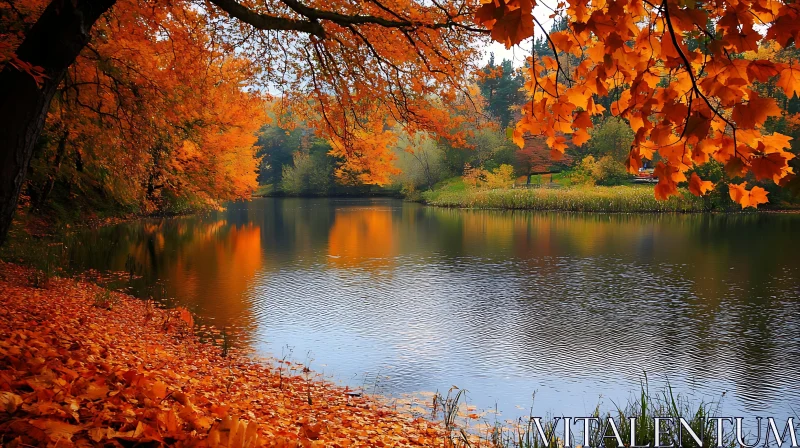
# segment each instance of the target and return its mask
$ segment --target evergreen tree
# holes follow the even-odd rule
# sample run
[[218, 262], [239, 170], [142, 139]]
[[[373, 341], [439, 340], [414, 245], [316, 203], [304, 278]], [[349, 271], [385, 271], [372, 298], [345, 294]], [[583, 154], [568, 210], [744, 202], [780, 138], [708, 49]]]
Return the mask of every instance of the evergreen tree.
[[[525, 100], [525, 96], [521, 90], [524, 84], [524, 78], [514, 69], [512, 61], [504, 59], [498, 68], [495, 64], [494, 54], [492, 54], [488, 63], [483, 72], [488, 75], [479, 81], [479, 87], [483, 96], [487, 101], [489, 111], [498, 121], [502, 128], [506, 128], [512, 120], [512, 114], [511, 107], [521, 105]], [[490, 74], [499, 69], [499, 74], [495, 75]]]

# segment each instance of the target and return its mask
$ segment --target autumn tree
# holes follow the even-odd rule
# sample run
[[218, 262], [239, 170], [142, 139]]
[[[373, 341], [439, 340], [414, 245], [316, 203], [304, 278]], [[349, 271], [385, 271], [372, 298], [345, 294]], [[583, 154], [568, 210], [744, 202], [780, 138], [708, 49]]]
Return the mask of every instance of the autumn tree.
[[518, 149], [515, 153], [515, 166], [518, 174], [522, 175], [541, 174], [562, 171], [572, 165], [573, 161], [572, 155], [568, 153], [558, 160], [554, 160], [551, 149], [546, 144], [544, 138], [537, 136], [538, 137], [526, 138], [523, 147]]
[[[700, 196], [712, 188], [712, 183], [687, 172], [695, 165], [702, 165], [712, 159], [724, 164], [738, 181], [729, 183], [730, 197], [744, 208], [767, 202], [766, 191], [760, 187], [747, 188], [746, 175], [784, 185], [795, 176], [791, 165], [790, 137], [764, 128], [768, 118], [782, 115], [774, 99], [761, 95], [753, 84], [777, 78], [777, 85], [791, 99], [800, 89], [800, 67], [796, 64], [760, 58], [749, 60], [738, 55], [756, 49], [763, 37], [783, 48], [793, 46], [800, 32], [800, 9], [792, 2], [759, 0], [704, 2], [629, 0], [588, 1], [574, 0], [557, 4], [552, 16], [566, 19], [566, 30], [546, 35], [550, 53], [530, 58], [526, 87], [530, 100], [522, 109], [524, 114], [515, 129], [515, 140], [522, 146], [524, 134], [544, 135], [549, 146], [562, 154], [566, 147], [566, 135], [572, 134], [575, 144], [586, 143], [593, 116], [607, 110], [597, 100], [618, 87], [620, 95], [611, 105], [611, 113], [628, 121], [635, 135], [627, 161], [629, 171], [636, 172], [645, 158], [651, 159], [658, 152], [656, 198], [663, 199], [678, 193], [678, 183], [687, 182], [691, 192]], [[535, 28], [546, 31], [533, 13], [535, 0], [512, 0], [486, 3], [477, 11], [476, 20], [491, 29], [492, 37], [510, 47], [532, 36]], [[576, 58], [578, 65], [566, 64], [560, 53]], [[698, 45], [688, 45], [694, 39]]]
[[179, 203], [184, 207], [209, 205], [218, 200], [228, 200], [247, 196], [255, 185], [254, 132], [265, 119], [263, 95], [241, 89], [253, 72], [251, 62], [216, 45], [209, 31], [194, 12], [181, 12], [168, 5], [163, 8], [141, 11], [136, 14], [111, 14], [95, 26], [98, 37], [77, 57], [54, 94], [46, 126], [35, 148], [26, 191], [34, 207], [44, 207], [55, 185], [63, 203], [79, 195], [81, 204], [99, 208], [88, 199], [95, 197], [106, 203], [100, 207], [110, 209], [117, 205], [125, 209], [149, 212], [168, 209]]
[[[172, 42], [169, 23], [190, 16], [209, 34], [209, 43], [228, 53], [235, 52], [260, 63], [250, 81], [278, 93], [285, 107], [312, 117], [316, 128], [324, 130], [335, 149], [350, 163], [341, 173], [367, 182], [382, 183], [391, 165], [390, 148], [373, 150], [360, 143], [361, 137], [382, 125], [364, 123], [376, 117], [404, 123], [410, 131], [427, 130], [458, 141], [448, 118], [452, 107], [431, 108], [430, 101], [468, 108], [470, 93], [465, 91], [464, 75], [476, 60], [483, 31], [473, 25], [473, 14], [479, 3], [473, 0], [428, 3], [401, 0], [383, 1], [299, 2], [295, 0], [270, 1], [258, 3], [218, 0], [200, 4], [188, 1], [157, 3], [144, 0], [121, 3], [117, 0], [55, 0], [43, 4], [32, 2], [21, 24], [4, 24], [2, 32], [13, 43], [0, 47], [3, 65], [0, 74], [0, 238], [5, 239], [35, 145], [51, 111], [51, 102], [77, 57], [92, 51], [92, 43], [108, 37], [98, 32], [98, 19], [122, 15], [158, 15], [156, 22], [164, 26], [150, 32], [161, 41]], [[164, 70], [163, 60], [155, 64], [156, 70]], [[112, 37], [124, 44], [125, 34]], [[138, 22], [135, 26], [125, 31], [137, 33]], [[174, 47], [176, 52], [184, 50], [183, 45]]]

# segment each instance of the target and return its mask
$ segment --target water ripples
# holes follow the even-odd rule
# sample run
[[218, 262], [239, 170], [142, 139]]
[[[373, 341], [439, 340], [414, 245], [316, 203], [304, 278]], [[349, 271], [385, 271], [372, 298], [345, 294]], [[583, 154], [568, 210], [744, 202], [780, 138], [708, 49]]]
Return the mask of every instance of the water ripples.
[[652, 391], [669, 382], [676, 391], [697, 399], [722, 400], [722, 410], [727, 414], [785, 416], [800, 407], [800, 333], [796, 317], [800, 315], [799, 215], [605, 215], [444, 210], [387, 200], [264, 200], [241, 204], [220, 214], [124, 224], [76, 236], [74, 262], [87, 267], [122, 270], [131, 256], [144, 268], [133, 291], [146, 298], [155, 284], [163, 285], [165, 293], [221, 327], [239, 327], [260, 354], [287, 356], [339, 381], [389, 394], [448, 389], [452, 384], [468, 389], [471, 401], [482, 408], [498, 408], [508, 417], [528, 412], [534, 391], [538, 412], [575, 415], [591, 412], [600, 400], [607, 408], [637, 393], [646, 373]]
[[[736, 403], [726, 407], [739, 411], [756, 407], [782, 412], [788, 409], [780, 404], [796, 402], [799, 394], [790, 392], [800, 370], [796, 365], [786, 365], [784, 371], [762, 370], [768, 362], [748, 352], [748, 344], [778, 351], [769, 355], [779, 360], [781, 350], [764, 344], [765, 339], [785, 339], [795, 324], [782, 316], [798, 315], [798, 301], [778, 289], [770, 310], [763, 310], [764, 303], [739, 304], [722, 298], [723, 306], [707, 309], [708, 302], [694, 292], [694, 283], [680, 275], [686, 266], [639, 264], [612, 257], [555, 257], [497, 262], [479, 257], [416, 257], [412, 255], [383, 260], [365, 260], [363, 266], [341, 269], [321, 264], [266, 273], [256, 279], [251, 292], [259, 321], [264, 322], [264, 340], [293, 344], [312, 351], [315, 359], [324, 360], [342, 378], [377, 371], [389, 376], [387, 383], [391, 392], [408, 392], [428, 388], [445, 389], [451, 381], [471, 389], [473, 400], [492, 407], [491, 397], [525, 407], [533, 390], [552, 388], [555, 393], [537, 401], [537, 405], [562, 410], [565, 402], [574, 407], [603, 395], [620, 401], [636, 390], [646, 371], [655, 387], [667, 379], [682, 389], [694, 388], [701, 399], [716, 400], [735, 391]], [[775, 318], [771, 336], [761, 327], [742, 327], [742, 317], [766, 313]], [[722, 296], [740, 297], [740, 285], [732, 284]], [[388, 261], [392, 269], [370, 269], [371, 261], [381, 265]], [[796, 338], [788, 353], [799, 354]], [[764, 387], [737, 387], [742, 382]]]

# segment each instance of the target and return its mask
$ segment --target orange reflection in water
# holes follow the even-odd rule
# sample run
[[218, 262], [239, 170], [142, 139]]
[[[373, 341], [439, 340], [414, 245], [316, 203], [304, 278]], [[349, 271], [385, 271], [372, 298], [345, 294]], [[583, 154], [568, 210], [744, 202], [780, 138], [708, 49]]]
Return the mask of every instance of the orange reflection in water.
[[344, 209], [336, 211], [334, 222], [329, 231], [328, 246], [329, 263], [342, 267], [351, 266], [368, 262], [370, 266], [382, 267], [392, 265], [392, 259], [397, 253], [397, 230], [394, 226], [391, 209]]
[[[253, 279], [263, 265], [261, 246], [261, 234], [259, 225], [229, 226], [224, 219], [211, 222], [199, 222], [184, 219], [166, 229], [163, 225], [152, 225], [144, 230], [152, 235], [151, 239], [146, 239], [131, 247], [130, 254], [136, 257], [139, 263], [145, 263], [149, 258], [159, 278], [166, 279], [166, 293], [168, 297], [180, 298], [181, 304], [201, 313], [214, 316], [216, 326], [229, 328], [237, 327], [247, 329], [255, 324], [251, 305], [246, 298]], [[148, 244], [154, 244], [155, 248], [148, 248]]]
[[194, 297], [202, 300], [203, 295], [213, 291], [215, 296], [213, 300], [222, 302], [218, 308], [238, 312], [242, 306], [241, 297], [250, 285], [250, 281], [262, 266], [260, 228], [253, 225], [228, 228], [224, 235], [213, 232], [202, 232], [179, 256], [168, 275], [176, 280], [176, 294], [181, 297]]

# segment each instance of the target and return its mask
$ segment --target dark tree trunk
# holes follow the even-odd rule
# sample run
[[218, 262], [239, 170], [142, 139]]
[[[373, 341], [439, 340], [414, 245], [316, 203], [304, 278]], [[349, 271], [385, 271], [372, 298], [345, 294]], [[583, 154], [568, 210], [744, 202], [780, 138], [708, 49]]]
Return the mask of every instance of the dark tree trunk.
[[59, 173], [61, 164], [65, 153], [67, 140], [69, 135], [69, 131], [64, 131], [58, 143], [55, 160], [47, 179], [43, 186], [38, 199], [36, 202], [36, 208], [40, 209], [45, 203], [53, 189], [54, 185]]
[[46, 80], [38, 87], [32, 76], [7, 64], [0, 73], [0, 244], [4, 243], [15, 212], [18, 198], [33, 151], [34, 145], [42, 130], [51, 101], [66, 71], [89, 40], [91, 28], [98, 18], [114, 4], [116, 0], [53, 0], [28, 32], [16, 52], [19, 59], [44, 69]]
[[83, 160], [82, 158], [82, 154], [79, 148], [75, 147], [75, 154], [74, 152], [75, 164], [76, 170], [79, 172], [83, 172], [84, 166]]

